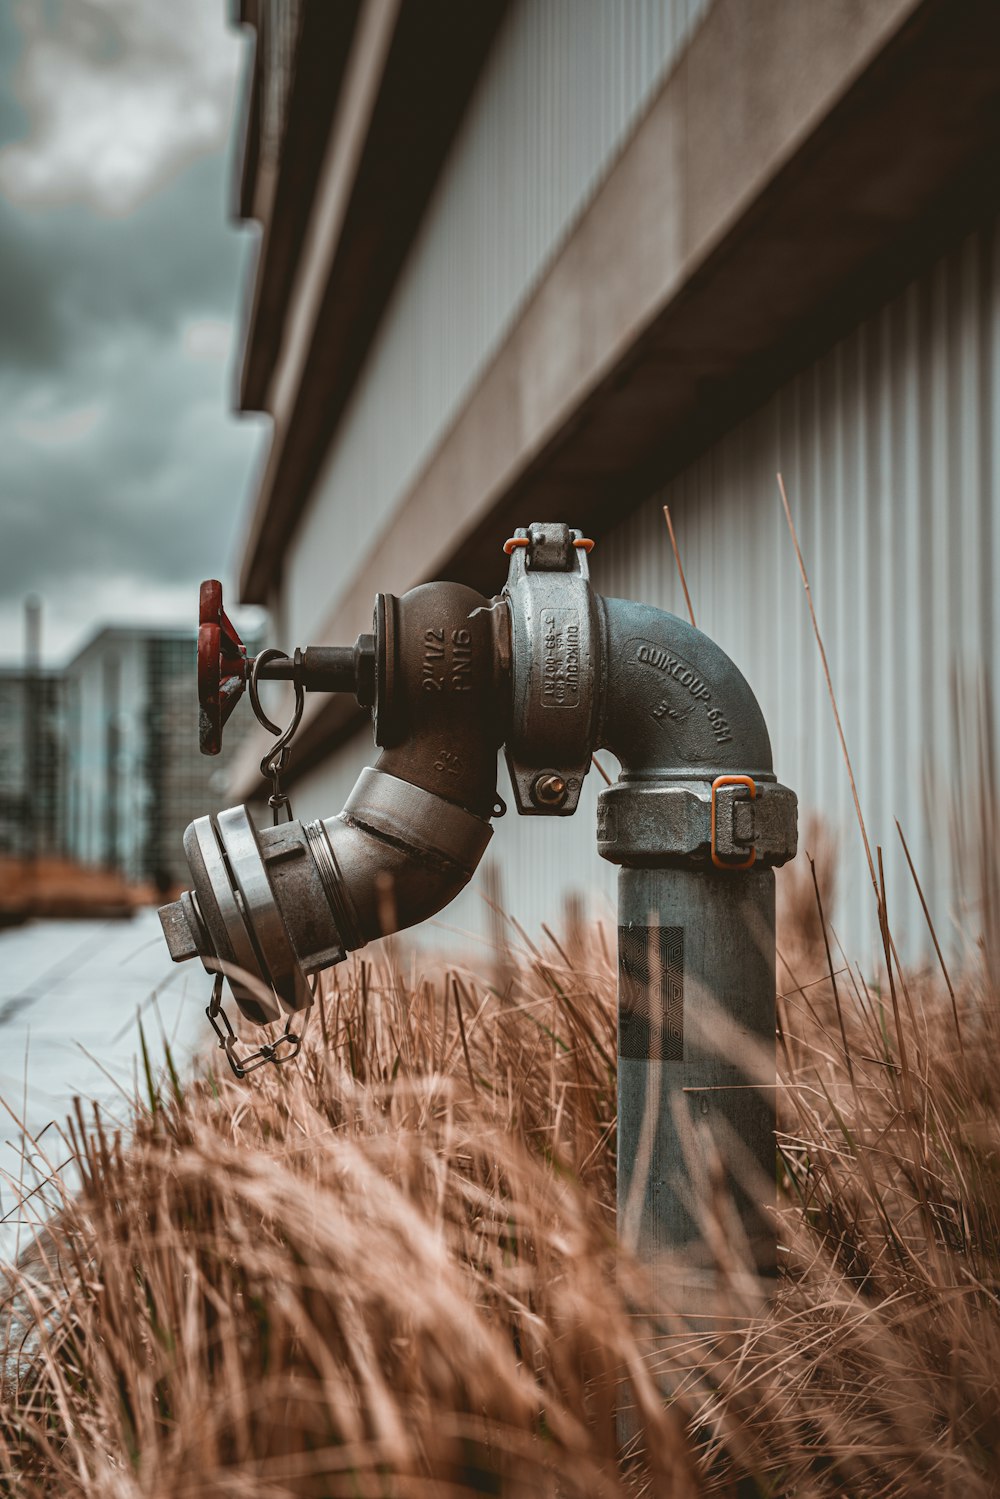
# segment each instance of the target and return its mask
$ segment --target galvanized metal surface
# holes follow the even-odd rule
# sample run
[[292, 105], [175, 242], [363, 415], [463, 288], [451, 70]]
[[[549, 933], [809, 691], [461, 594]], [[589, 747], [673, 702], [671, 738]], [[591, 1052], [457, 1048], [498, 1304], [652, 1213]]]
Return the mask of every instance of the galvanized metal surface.
[[[367, 768], [362, 770], [339, 819], [326, 820], [356, 826], [461, 867], [470, 875], [475, 870], [491, 837], [490, 825], [453, 802], [446, 801], [421, 787], [375, 769]], [[327, 828], [329, 835], [339, 837], [343, 829]]]
[[[712, 1287], [713, 1257], [703, 1215], [724, 1180], [756, 1269], [765, 1275], [775, 1269], [774, 1187], [775, 983], [775, 908], [773, 863], [783, 863], [795, 852], [796, 798], [775, 784], [767, 730], [748, 683], [712, 639], [680, 618], [642, 603], [601, 597], [598, 601], [605, 653], [600, 742], [617, 752], [626, 781], [601, 793], [597, 836], [602, 857], [623, 866], [618, 885], [618, 1222], [620, 1235], [660, 1274], [659, 1257], [681, 1255], [696, 1290], [679, 1285], [676, 1259], [667, 1268], [674, 1306], [698, 1316]], [[707, 840], [680, 848], [671, 812], [674, 792], [709, 807]], [[771, 796], [777, 815], [756, 821]]]
[[998, 473], [995, 433], [1000, 412], [1000, 266], [993, 228], [970, 237], [881, 311], [798, 377], [607, 538], [592, 560], [596, 584], [683, 611], [682, 595], [663, 529], [661, 500], [669, 501], [698, 623], [735, 657], [753, 685], [768, 723], [779, 773], [799, 792], [806, 849], [809, 812], [820, 815], [839, 838], [839, 874], [833, 919], [850, 952], [868, 962], [878, 950], [874, 903], [847, 777], [774, 476], [782, 469], [808, 570], [871, 842], [884, 845], [889, 914], [907, 951], [915, 957], [929, 945], [893, 820], [899, 818], [945, 937], [954, 937], [951, 916], [976, 916], [977, 889], [971, 861], [953, 856], [951, 830], [955, 812], [976, 805], [979, 775], [965, 748], [975, 741], [975, 698], [996, 704], [1000, 661]]
[[714, 782], [675, 780], [653, 783], [621, 782], [600, 792], [597, 828], [597, 850], [613, 863], [639, 867], [663, 864], [665, 856], [681, 861], [766, 863], [773, 866], [785, 864], [796, 853], [796, 796], [788, 787], [765, 782], [756, 786], [752, 801], [747, 796], [747, 786], [730, 786], [717, 790]]
[[[946, 942], [962, 943], [952, 917], [977, 919], [978, 890], [970, 861], [953, 851], [953, 813], [974, 824], [978, 775], [971, 752], [976, 698], [992, 710], [1000, 692], [1000, 610], [994, 583], [1000, 572], [1000, 473], [995, 432], [1000, 426], [1000, 245], [993, 226], [971, 236], [883, 309], [793, 380], [599, 543], [590, 560], [595, 587], [604, 593], [639, 599], [685, 614], [684, 601], [664, 526], [662, 502], [670, 503], [698, 624], [732, 656], [748, 679], [767, 718], [778, 774], [799, 793], [802, 847], [811, 850], [810, 813], [819, 813], [838, 838], [838, 880], [832, 920], [848, 951], [868, 964], [879, 952], [871, 893], [848, 783], [775, 480], [783, 470], [804, 553], [872, 843], [884, 845], [889, 912], [902, 949], [915, 959], [929, 947], [894, 823], [899, 817]], [[592, 895], [593, 908], [614, 919], [613, 873], [596, 854], [596, 775], [591, 771], [574, 818], [499, 821], [490, 855], [499, 863], [505, 904], [528, 928], [555, 918], [572, 889]], [[295, 789], [297, 804], [321, 814], [345, 792], [373, 750], [367, 729]], [[443, 920], [449, 930], [487, 932], [489, 915], [474, 884]]]
[[323, 618], [366, 554], [372, 539], [419, 471], [537, 283], [572, 222], [586, 205], [658, 83], [709, 6], [704, 0], [517, 0], [502, 29], [355, 392], [285, 561], [283, 639], [313, 642]]
[[564, 525], [534, 524], [519, 528], [510, 542], [510, 569], [503, 595], [510, 607], [512, 704], [505, 752], [517, 811], [525, 815], [571, 815], [577, 807], [594, 740], [600, 658], [597, 615], [582, 534]]
[[258, 1023], [276, 1020], [312, 1002], [302, 978], [333, 964], [374, 938], [413, 925], [448, 904], [470, 879], [491, 837], [490, 823], [422, 788], [374, 768], [363, 769], [342, 813], [320, 822], [286, 821], [256, 832], [242, 806], [195, 820], [185, 834], [185, 846], [193, 889], [159, 911], [169, 955], [178, 963], [200, 954], [208, 971], [222, 971], [244, 1015]]
[[[619, 880], [618, 1222], [620, 1235], [653, 1262], [663, 1252], [684, 1253], [694, 1273], [710, 1277], [710, 1261], [699, 1223], [699, 1207], [711, 1201], [713, 1156], [724, 1165], [735, 1206], [759, 1271], [774, 1270], [774, 1227], [766, 1209], [774, 1204], [775, 973], [774, 968], [774, 876], [769, 870], [730, 876], [711, 871], [624, 869]], [[678, 1284], [677, 1264], [665, 1266], [670, 1280], [662, 1288], [671, 1303], [698, 1310]]]

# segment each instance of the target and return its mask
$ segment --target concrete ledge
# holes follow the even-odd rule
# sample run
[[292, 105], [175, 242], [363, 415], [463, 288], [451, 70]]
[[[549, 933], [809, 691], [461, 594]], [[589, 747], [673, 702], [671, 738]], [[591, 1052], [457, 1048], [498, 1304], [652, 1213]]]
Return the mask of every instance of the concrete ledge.
[[[275, 418], [274, 436], [251, 519], [242, 570], [242, 599], [263, 604], [279, 568], [283, 542], [300, 515], [333, 430], [347, 402], [505, 8], [508, 0], [427, 0], [399, 5], [398, 0], [366, 0], [358, 19], [342, 85], [334, 135], [358, 136], [335, 188], [343, 200], [330, 246], [322, 245], [322, 284], [306, 310], [292, 307], [282, 327], [283, 346], [267, 392], [267, 404]], [[257, 360], [248, 361], [246, 400], [260, 398]], [[318, 200], [309, 238], [329, 204]], [[339, 9], [342, 0], [321, 0], [320, 11]], [[307, 96], [289, 107], [309, 110]], [[352, 94], [357, 96], [357, 110], [349, 109]], [[353, 88], [359, 74], [365, 86]], [[266, 286], [257, 299], [267, 301]]]
[[280, 169], [269, 166], [271, 179], [262, 191], [257, 190], [260, 151], [259, 130], [259, 42], [255, 54], [247, 97], [237, 211], [245, 219], [260, 218], [264, 234], [250, 295], [238, 401], [241, 410], [264, 411], [267, 391], [280, 347], [292, 283], [300, 257], [326, 142], [335, 114], [361, 0], [340, 0], [335, 4], [305, 4], [295, 53], [294, 74], [281, 146]]

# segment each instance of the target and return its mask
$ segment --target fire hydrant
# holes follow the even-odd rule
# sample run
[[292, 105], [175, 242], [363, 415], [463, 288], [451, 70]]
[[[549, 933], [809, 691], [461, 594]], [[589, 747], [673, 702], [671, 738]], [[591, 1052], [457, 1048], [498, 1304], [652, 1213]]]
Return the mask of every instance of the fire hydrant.
[[708, 1131], [731, 1184], [731, 1197], [758, 1269], [767, 1274], [774, 1262], [775, 915], [773, 870], [796, 853], [797, 798], [775, 780], [768, 734], [757, 702], [738, 668], [712, 640], [680, 619], [648, 605], [597, 595], [589, 584], [589, 540], [562, 523], [521, 528], [505, 545], [511, 564], [503, 594], [491, 600], [456, 582], [433, 583], [377, 598], [373, 631], [349, 647], [266, 652], [251, 662], [222, 609], [219, 585], [204, 585], [199, 646], [202, 749], [217, 753], [223, 724], [243, 689], [268, 676], [293, 682], [298, 717], [305, 690], [347, 692], [372, 710], [380, 760], [362, 772], [341, 813], [315, 822], [286, 821], [258, 830], [244, 806], [196, 819], [184, 837], [194, 888], [159, 913], [174, 961], [200, 956], [209, 972], [224, 973], [243, 1015], [262, 1024], [294, 1015], [311, 1001], [306, 979], [387, 932], [413, 926], [446, 906], [470, 880], [491, 837], [490, 819], [504, 810], [497, 791], [497, 750], [503, 745], [519, 814], [564, 817], [575, 812], [595, 748], [608, 748], [622, 765], [618, 781], [599, 795], [597, 836], [600, 855], [619, 866], [618, 1193], [620, 1219], [646, 1259], [683, 1248], [696, 1274], [707, 1257], [698, 1223], [699, 1176], [706, 1158], [691, 1146]]

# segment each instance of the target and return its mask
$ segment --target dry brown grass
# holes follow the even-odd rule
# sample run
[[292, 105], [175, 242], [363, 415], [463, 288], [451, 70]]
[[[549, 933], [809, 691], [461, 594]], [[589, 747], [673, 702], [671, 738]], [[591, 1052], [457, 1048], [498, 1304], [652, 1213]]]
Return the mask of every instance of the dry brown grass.
[[[710, 1347], [686, 1336], [666, 1307], [655, 1328], [633, 1310], [645, 1304], [641, 1273], [618, 1251], [614, 1234], [615, 1009], [612, 957], [600, 930], [573, 932], [569, 959], [552, 938], [483, 966], [426, 974], [397, 947], [334, 972], [298, 1067], [265, 1070], [243, 1087], [217, 1072], [183, 1090], [167, 1076], [125, 1140], [75, 1128], [85, 1180], [16, 1280], [0, 1412], [0, 1483], [4, 1492], [184, 1499], [195, 1496], [678, 1495], [714, 1492], [785, 1495], [984, 1495], [996, 1492], [1000, 1438], [1000, 1178], [996, 988], [979, 972], [957, 983], [955, 1013], [943, 981], [929, 973], [866, 983], [856, 971], [828, 978], [822, 943], [799, 924], [781, 942], [782, 1279], [772, 1307]], [[638, 1454], [623, 1462], [617, 1449], [614, 1411], [632, 1404]], [[741, 1268], [718, 1237], [725, 1297], [741, 1311]]]

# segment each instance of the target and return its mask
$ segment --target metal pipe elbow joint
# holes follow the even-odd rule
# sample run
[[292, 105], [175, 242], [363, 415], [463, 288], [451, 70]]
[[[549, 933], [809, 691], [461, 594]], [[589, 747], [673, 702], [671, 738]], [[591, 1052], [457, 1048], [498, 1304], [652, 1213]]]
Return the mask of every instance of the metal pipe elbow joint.
[[[683, 1308], [701, 1317], [711, 1302], [713, 1264], [699, 1217], [698, 1194], [712, 1158], [724, 1161], [744, 1241], [764, 1278], [775, 1266], [775, 868], [795, 855], [797, 798], [775, 780], [769, 738], [757, 700], [734, 662], [707, 636], [659, 608], [595, 594], [588, 575], [589, 540], [561, 522], [518, 529], [505, 545], [511, 564], [502, 597], [492, 601], [457, 583], [431, 584], [377, 600], [374, 633], [351, 649], [313, 648], [321, 691], [353, 685], [359, 702], [373, 708], [379, 763], [363, 772], [339, 816], [257, 830], [242, 806], [194, 822], [184, 838], [194, 888], [159, 913], [174, 960], [200, 956], [207, 969], [225, 971], [244, 1015], [265, 1022], [310, 1002], [305, 978], [373, 939], [418, 923], [450, 902], [470, 879], [491, 836], [489, 820], [503, 809], [496, 792], [496, 753], [504, 745], [517, 811], [525, 815], [564, 816], [576, 811], [595, 748], [607, 747], [621, 762], [621, 777], [598, 796], [598, 852], [619, 866], [618, 1201], [624, 1228], [650, 1262], [666, 1264], [664, 1291], [673, 1294], [678, 1251], [685, 1257]], [[213, 680], [223, 675], [212, 640]]]
[[497, 811], [496, 755], [504, 733], [495, 678], [497, 621], [483, 596], [457, 583], [424, 584], [400, 598], [380, 594], [375, 613], [375, 738], [383, 751], [375, 767], [364, 769], [340, 814], [313, 822], [292, 821], [257, 830], [244, 806], [197, 819], [187, 830], [184, 844], [194, 887], [159, 913], [174, 961], [199, 956], [208, 971], [223, 971], [245, 1017], [262, 1024], [309, 1004], [306, 978], [377, 938], [419, 923], [453, 900], [472, 876], [493, 833], [488, 820]]
[[603, 858], [628, 867], [706, 866], [725, 871], [786, 863], [796, 852], [796, 798], [774, 775], [770, 742], [763, 716], [749, 684], [730, 657], [709, 637], [677, 617], [649, 605], [599, 596], [603, 662], [597, 740], [615, 754], [622, 766], [621, 779], [599, 796], [598, 846]]
[[[797, 797], [775, 780], [769, 739], [761, 710], [745, 678], [718, 645], [686, 622], [651, 607], [616, 599], [599, 599], [604, 656], [599, 738], [622, 762], [622, 778], [598, 797], [598, 845], [602, 856], [619, 865], [618, 1208], [660, 1285], [694, 1315], [703, 1316], [715, 1305], [713, 1258], [703, 1232], [703, 1189], [712, 1156], [724, 1164], [728, 1188], [753, 1265], [766, 1282], [775, 1269], [775, 868], [795, 855], [797, 836]], [[652, 1119], [654, 1128], [644, 1169], [642, 1141]]]

